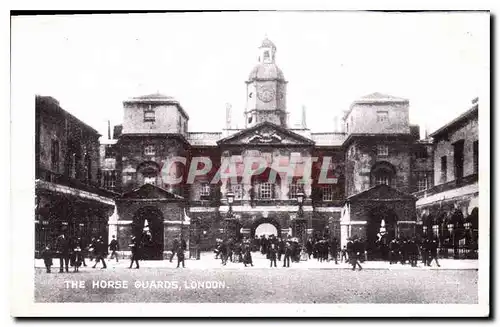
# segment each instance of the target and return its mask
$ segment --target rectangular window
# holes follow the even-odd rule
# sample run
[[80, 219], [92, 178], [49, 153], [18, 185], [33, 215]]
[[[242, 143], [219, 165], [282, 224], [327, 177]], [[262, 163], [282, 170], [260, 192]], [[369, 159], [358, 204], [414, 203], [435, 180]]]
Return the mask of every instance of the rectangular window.
[[259, 184], [259, 198], [262, 199], [272, 199], [273, 197], [272, 191], [273, 189], [273, 185], [270, 183], [263, 183]]
[[155, 110], [151, 108], [151, 106], [144, 108], [144, 122], [155, 122]]
[[289, 185], [289, 199], [297, 199], [297, 193], [301, 190], [300, 186], [302, 186], [296, 182], [294, 182]]
[[377, 122], [388, 122], [388, 111], [377, 111]]
[[377, 155], [380, 156], [384, 157], [388, 156], [388, 146], [386, 145], [377, 145]]
[[155, 149], [154, 145], [148, 145], [146, 146], [144, 151], [145, 155], [155, 155]]
[[333, 201], [334, 199], [334, 185], [327, 185], [322, 187], [322, 200], [325, 201]]
[[203, 200], [209, 199], [211, 194], [210, 184], [205, 182], [201, 184], [200, 189], [200, 198]]
[[441, 183], [443, 183], [447, 181], [447, 156], [442, 156], [441, 159], [441, 178], [440, 177]]
[[419, 173], [418, 176], [417, 185], [418, 191], [422, 191], [427, 189], [428, 187], [428, 177], [426, 173]]
[[424, 159], [428, 158], [428, 154], [427, 149], [426, 147], [419, 147], [415, 152], [415, 157], [418, 159]]
[[59, 165], [59, 141], [57, 140], [52, 140], [51, 145], [51, 164], [52, 170], [57, 171], [58, 171]]
[[243, 189], [241, 184], [234, 184], [236, 185], [231, 185], [231, 191], [232, 191], [234, 195], [234, 199], [237, 200], [241, 200], [243, 196]]
[[114, 150], [112, 145], [106, 145], [105, 148], [105, 158], [114, 158], [115, 156]]
[[473, 165], [474, 173], [477, 174], [478, 172], [479, 167], [478, 164], [478, 158], [479, 160], [478, 154], [479, 150], [478, 145], [478, 141], [474, 141], [473, 144]]
[[460, 181], [463, 177], [464, 159], [464, 140], [461, 140], [454, 143], [453, 142], [454, 156], [454, 169], [455, 179]]
[[109, 188], [111, 189], [116, 187], [116, 175], [115, 171], [105, 171], [104, 174], [104, 186], [105, 188]]

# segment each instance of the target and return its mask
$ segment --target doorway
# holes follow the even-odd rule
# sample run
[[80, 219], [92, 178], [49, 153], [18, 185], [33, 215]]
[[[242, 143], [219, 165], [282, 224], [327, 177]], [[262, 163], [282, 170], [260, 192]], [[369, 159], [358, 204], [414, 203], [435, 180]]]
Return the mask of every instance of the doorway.
[[134, 217], [133, 224], [133, 235], [141, 241], [141, 256], [143, 260], [163, 260], [164, 237], [163, 222], [163, 217], [161, 212], [158, 208], [150, 206], [139, 208]]

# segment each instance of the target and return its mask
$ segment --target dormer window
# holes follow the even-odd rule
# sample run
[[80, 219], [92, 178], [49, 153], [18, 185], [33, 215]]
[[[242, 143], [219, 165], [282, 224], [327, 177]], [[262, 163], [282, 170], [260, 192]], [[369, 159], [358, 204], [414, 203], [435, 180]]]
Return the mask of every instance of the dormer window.
[[144, 108], [144, 122], [155, 122], [155, 110], [153, 109], [152, 108], [150, 104], [148, 107]]

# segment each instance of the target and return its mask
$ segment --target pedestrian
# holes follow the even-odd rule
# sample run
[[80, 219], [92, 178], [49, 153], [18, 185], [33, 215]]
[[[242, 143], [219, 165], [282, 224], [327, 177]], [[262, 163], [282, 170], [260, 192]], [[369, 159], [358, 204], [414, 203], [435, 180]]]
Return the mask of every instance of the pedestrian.
[[329, 249], [330, 247], [330, 253], [335, 262], [335, 264], [338, 264], [337, 258], [338, 254], [338, 243], [336, 238], [335, 237], [331, 240], [330, 244]]
[[68, 269], [70, 257], [71, 242], [68, 236], [67, 236], [64, 232], [60, 234], [56, 240], [56, 250], [60, 260], [60, 268], [59, 272], [63, 274], [64, 270], [69, 273], [69, 267]]
[[348, 260], [347, 253], [347, 249], [346, 245], [344, 245], [341, 251], [341, 257], [340, 261], [343, 262], [347, 262]]
[[285, 246], [286, 248], [285, 241], [281, 238], [279, 238], [278, 243], [278, 261], [281, 261], [282, 254], [283, 256], [285, 252]]
[[[353, 265], [352, 271], [356, 270], [356, 266], [359, 266], [359, 270], [362, 270], [362, 265], [361, 267], [359, 260], [361, 255], [362, 249], [362, 245], [361, 243], [357, 238], [354, 242], [352, 247], [353, 253], [351, 261], [352, 267]], [[351, 258], [351, 255], [348, 256]]]
[[435, 260], [438, 267], [440, 267], [440, 265], [438, 261], [438, 243], [435, 237], [430, 243], [429, 245], [430, 259], [428, 265], [429, 266], [431, 266], [433, 260]]
[[310, 259], [313, 252], [313, 244], [311, 239], [309, 238], [306, 244], [306, 251], [308, 255], [308, 259]]
[[408, 243], [408, 247], [409, 257], [411, 267], [417, 267], [418, 255], [419, 251], [418, 246], [415, 239], [413, 239]]
[[52, 258], [53, 254], [51, 248], [51, 247], [48, 243], [44, 248], [41, 253], [42, 258], [43, 258], [47, 273], [51, 273], [51, 267], [53, 264], [53, 260]]
[[182, 246], [180, 246], [177, 251], [176, 256], [177, 254], [177, 268], [179, 268], [181, 263], [182, 263], [182, 267], [185, 268], [185, 259], [184, 250]]
[[83, 260], [82, 251], [79, 245], [74, 249], [73, 254], [73, 262], [74, 272], [78, 272], [80, 267], [82, 264]]
[[429, 265], [429, 241], [427, 238], [423, 240], [421, 245], [422, 261], [425, 267]]
[[389, 260], [391, 265], [398, 262], [399, 253], [399, 249], [397, 240], [393, 238], [389, 244]]
[[87, 252], [89, 257], [89, 261], [93, 261], [95, 258], [95, 249], [96, 241], [95, 237], [92, 237], [90, 242], [87, 247]]
[[179, 241], [176, 237], [173, 241], [172, 246], [172, 253], [170, 257], [170, 262], [172, 262], [173, 258], [176, 254], [180, 245], [179, 242]]
[[82, 237], [78, 237], [76, 243], [76, 245], [80, 247], [81, 251], [81, 257], [83, 266], [85, 267], [87, 266], [85, 260], [85, 256], [89, 255], [88, 254], [88, 248], [85, 243], [81, 238]]
[[102, 261], [103, 268], [102, 266], [101, 269], [105, 269], [107, 268], [106, 263], [104, 259], [106, 256], [107, 248], [106, 244], [103, 239], [101, 235], [97, 240], [96, 245], [96, 258], [94, 266], [91, 268], [96, 268], [97, 264]]
[[136, 263], [136, 269], [139, 269], [140, 246], [140, 245], [139, 241], [134, 235], [131, 239], [131, 244], [130, 242], [129, 246], [131, 249], [131, 260], [130, 264], [129, 269], [131, 269], [134, 262]]
[[270, 261], [270, 267], [273, 267], [273, 263], [274, 263], [274, 267], [277, 267], [276, 258], [277, 260], [277, 251], [276, 247], [274, 243], [272, 243], [271, 242], [270, 247], [268, 250], [268, 257]]
[[245, 247], [243, 259], [244, 265], [246, 268], [249, 263], [253, 268], [253, 263], [251, 253], [251, 249], [249, 245], [248, 245]]
[[117, 252], [116, 252], [118, 249], [118, 243], [116, 239], [115, 238], [115, 234], [114, 236], [113, 234], [112, 239], [109, 245], [109, 248], [111, 252], [111, 254], [109, 258], [109, 260], [113, 259], [113, 257], [115, 257], [117, 262], [119, 261]]
[[292, 246], [290, 242], [287, 242], [285, 248], [284, 258], [283, 263], [283, 267], [290, 267], [290, 261], [292, 254]]
[[227, 264], [228, 254], [228, 246], [226, 241], [224, 241], [220, 244], [220, 248], [219, 253], [220, 251], [221, 264], [225, 266]]

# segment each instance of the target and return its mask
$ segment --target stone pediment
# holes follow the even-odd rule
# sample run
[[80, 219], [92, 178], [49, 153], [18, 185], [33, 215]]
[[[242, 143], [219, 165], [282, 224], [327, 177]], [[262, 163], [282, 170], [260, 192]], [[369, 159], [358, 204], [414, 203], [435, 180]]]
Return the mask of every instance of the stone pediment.
[[243, 145], [247, 144], [270, 145], [314, 145], [314, 141], [300, 135], [280, 126], [268, 122], [264, 122], [247, 129], [241, 131], [226, 138], [222, 139], [217, 142], [220, 145]]
[[346, 199], [349, 201], [358, 200], [390, 201], [405, 200], [416, 201], [416, 198], [409, 194], [401, 192], [396, 189], [384, 184], [380, 184], [362, 192], [352, 195]]
[[155, 200], [181, 200], [184, 198], [171, 192], [164, 189], [151, 184], [145, 184], [140, 187], [129, 192], [123, 194], [121, 199], [128, 200], [138, 200], [142, 199]]

